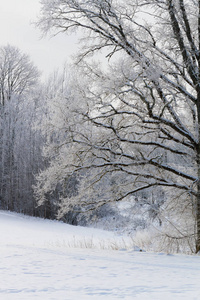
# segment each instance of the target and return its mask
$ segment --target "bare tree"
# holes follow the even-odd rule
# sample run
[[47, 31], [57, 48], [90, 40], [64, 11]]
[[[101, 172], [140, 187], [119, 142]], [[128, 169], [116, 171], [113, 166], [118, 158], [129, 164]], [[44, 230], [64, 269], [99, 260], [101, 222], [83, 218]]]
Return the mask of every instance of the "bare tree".
[[[63, 0], [57, 1], [43, 0], [41, 20], [39, 24], [43, 31], [47, 31], [53, 28], [58, 32], [67, 32], [71, 30], [83, 29], [85, 44], [79, 60], [87, 59], [88, 55], [104, 48], [109, 59], [119, 55], [124, 55], [120, 63], [103, 72], [92, 66], [82, 64], [84, 76], [89, 78], [87, 87], [75, 95], [75, 99], [81, 99], [84, 104], [82, 109], [72, 108], [75, 114], [81, 115], [81, 127], [75, 125], [66, 126], [71, 135], [72, 149], [77, 155], [72, 155], [65, 151], [65, 160], [62, 159], [63, 152], [54, 162], [60, 163], [66, 174], [82, 174], [87, 171], [87, 186], [84, 182], [84, 191], [101, 191], [101, 201], [92, 201], [90, 192], [89, 199], [82, 196], [82, 204], [101, 205], [112, 200], [104, 187], [104, 183], [111, 177], [117, 178], [118, 182], [115, 192], [115, 200], [119, 201], [142, 190], [161, 187], [168, 191], [173, 189], [180, 192], [181, 205], [194, 213], [195, 229], [192, 234], [195, 236], [196, 252], [200, 251], [200, 48], [199, 44], [200, 36], [200, 1], [176, 0], [143, 0], [139, 1], [101, 0]], [[42, 187], [40, 186], [40, 198], [42, 193]]]
[[38, 79], [39, 73], [37, 69], [33, 64], [30, 59], [28, 55], [24, 54], [17, 48], [10, 45], [0, 47], [0, 102], [3, 107], [6, 101], [10, 100], [12, 96], [18, 97], [29, 90], [31, 86], [32, 86], [36, 83]]
[[[32, 128], [31, 120], [35, 110], [30, 110], [30, 107], [34, 108], [34, 95], [33, 91], [37, 83], [38, 83], [39, 73], [37, 69], [32, 63], [28, 55], [23, 54], [18, 48], [9, 45], [0, 47], [0, 132], [0, 139], [1, 143], [0, 152], [0, 185], [1, 209], [6, 209], [20, 211], [27, 211], [28, 203], [31, 196], [26, 194], [29, 185], [29, 193], [30, 191], [30, 182], [33, 184], [33, 174], [31, 174], [30, 165], [29, 166], [28, 176], [26, 167], [29, 160], [27, 150], [31, 153], [33, 149], [34, 140], [30, 137]], [[27, 203], [23, 202], [25, 197]], [[29, 182], [28, 178], [32, 177], [32, 178]]]

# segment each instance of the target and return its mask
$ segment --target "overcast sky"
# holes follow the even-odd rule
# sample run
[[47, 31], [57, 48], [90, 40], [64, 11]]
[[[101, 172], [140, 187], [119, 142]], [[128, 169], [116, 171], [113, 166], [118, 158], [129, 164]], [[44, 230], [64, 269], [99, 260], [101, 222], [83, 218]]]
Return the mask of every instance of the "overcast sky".
[[57, 68], [61, 68], [65, 61], [70, 61], [70, 55], [74, 53], [78, 47], [73, 38], [62, 34], [53, 38], [41, 38], [41, 32], [31, 23], [37, 20], [40, 10], [40, 0], [0, 0], [0, 46], [9, 44], [18, 47], [24, 52], [30, 55], [31, 59], [38, 68], [43, 72], [45, 77]]

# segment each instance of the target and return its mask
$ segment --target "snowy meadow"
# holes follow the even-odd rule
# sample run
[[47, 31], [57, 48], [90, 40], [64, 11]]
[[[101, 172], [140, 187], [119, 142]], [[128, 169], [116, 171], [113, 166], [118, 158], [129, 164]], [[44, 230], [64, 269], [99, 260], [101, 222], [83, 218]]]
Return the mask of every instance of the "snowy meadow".
[[167, 255], [163, 253], [156, 253], [140, 252], [137, 247], [132, 244], [132, 240], [127, 237], [117, 236], [112, 232], [89, 228], [71, 226], [57, 221], [50, 221], [25, 216], [18, 214], [0, 211], [1, 237], [0, 235], [1, 263], [0, 268], [1, 276], [0, 299], [7, 300], [39, 299], [52, 300], [73, 300], [77, 299], [86, 300], [92, 299], [96, 300], [103, 299], [109, 300], [118, 299], [138, 299], [142, 300], [157, 299], [199, 299], [200, 293], [199, 281], [200, 269], [200, 256], [172, 255]]

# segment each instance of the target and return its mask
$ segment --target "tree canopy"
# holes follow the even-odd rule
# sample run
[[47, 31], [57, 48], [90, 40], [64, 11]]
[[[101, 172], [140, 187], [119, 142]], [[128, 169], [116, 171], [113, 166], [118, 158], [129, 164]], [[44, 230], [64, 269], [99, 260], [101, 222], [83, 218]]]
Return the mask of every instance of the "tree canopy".
[[[162, 190], [167, 200], [183, 213], [187, 212], [192, 223], [180, 231], [179, 220], [176, 225], [176, 237], [185, 238], [192, 236], [195, 240], [197, 253], [200, 249], [200, 109], [200, 0], [144, 0], [140, 1], [100, 0], [43, 0], [41, 17], [38, 24], [44, 32], [52, 31], [65, 33], [74, 30], [80, 30], [84, 45], [79, 56], [79, 78], [73, 86], [74, 93], [71, 97], [70, 111], [65, 122], [65, 130], [68, 134], [56, 144], [57, 156], [53, 159], [49, 168], [39, 176], [38, 197], [45, 202], [45, 196], [51, 189], [50, 180], [64, 184], [66, 176], [76, 175], [80, 177], [80, 193], [74, 197], [63, 197], [62, 209], [67, 210], [70, 205], [83, 206], [87, 210], [114, 200], [118, 201], [134, 195], [139, 192], [154, 188]], [[90, 64], [88, 57], [101, 50], [109, 61], [101, 64]]]

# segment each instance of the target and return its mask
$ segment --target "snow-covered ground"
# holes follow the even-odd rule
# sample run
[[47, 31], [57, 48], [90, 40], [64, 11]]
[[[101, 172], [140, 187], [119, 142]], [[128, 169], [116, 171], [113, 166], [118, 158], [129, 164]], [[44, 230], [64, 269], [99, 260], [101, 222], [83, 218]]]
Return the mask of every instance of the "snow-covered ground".
[[113, 233], [89, 228], [75, 227], [54, 221], [50, 221], [32, 218], [12, 213], [0, 211], [0, 300], [27, 300], [31, 299], [50, 300], [110, 300], [119, 299], [162, 300], [183, 299], [192, 300], [200, 298], [200, 256], [173, 255], [156, 254], [131, 250], [113, 250], [108, 248], [122, 248], [129, 243], [128, 238], [118, 238]]

